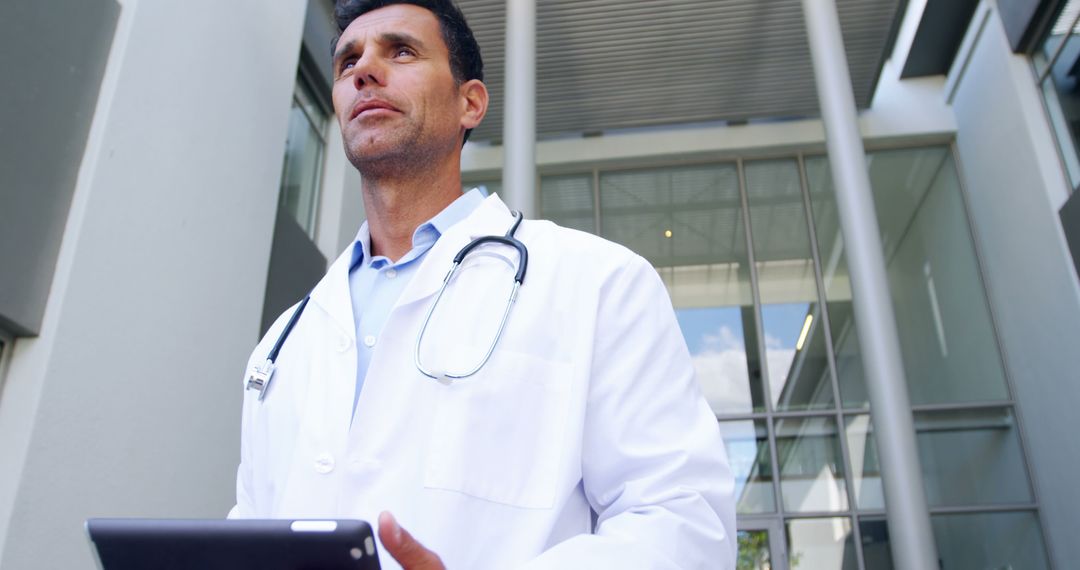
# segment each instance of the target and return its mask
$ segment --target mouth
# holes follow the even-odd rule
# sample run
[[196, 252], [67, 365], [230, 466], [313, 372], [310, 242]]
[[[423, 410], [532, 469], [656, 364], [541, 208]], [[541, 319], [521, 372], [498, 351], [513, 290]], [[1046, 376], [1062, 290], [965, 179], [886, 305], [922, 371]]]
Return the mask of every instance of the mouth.
[[396, 107], [385, 101], [377, 99], [368, 99], [359, 102], [354, 106], [349, 116], [350, 121], [364, 114], [374, 114], [384, 112], [401, 112]]

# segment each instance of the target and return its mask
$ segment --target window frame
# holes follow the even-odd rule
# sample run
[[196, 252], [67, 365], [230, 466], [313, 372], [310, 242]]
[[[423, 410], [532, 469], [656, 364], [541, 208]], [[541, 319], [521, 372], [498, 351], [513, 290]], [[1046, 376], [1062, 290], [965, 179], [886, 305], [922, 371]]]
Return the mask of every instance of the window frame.
[[[319, 204], [321, 199], [328, 143], [328, 126], [334, 115], [332, 107], [326, 97], [320, 96], [319, 86], [323, 84], [317, 79], [317, 75], [302, 58], [297, 73], [290, 105], [299, 109], [305, 118], [310, 129], [315, 132], [319, 146], [317, 153], [315, 174], [312, 183], [312, 191], [310, 209], [306, 220], [300, 221], [295, 212], [289, 212], [309, 237], [314, 240], [318, 230], [320, 208]], [[286, 176], [289, 166], [288, 141], [287, 135], [282, 165], [282, 171], [278, 191], [279, 208], [284, 206]], [[317, 108], [324, 116], [314, 118], [309, 110], [309, 105], [304, 103], [309, 103]]]
[[1035, 88], [1038, 92], [1044, 115], [1051, 132], [1062, 172], [1067, 182], [1069, 195], [1080, 188], [1080, 147], [1072, 139], [1073, 135], [1063, 115], [1063, 107], [1058, 98], [1057, 87], [1054, 83], [1053, 69], [1064, 52], [1072, 35], [1080, 36], [1077, 31], [1080, 26], [1080, 9], [1072, 16], [1070, 32], [1065, 34], [1061, 42], [1050, 56], [1046, 56], [1043, 49], [1047, 42], [1051, 38], [1060, 18], [1064, 17], [1070, 0], [1060, 0], [1060, 5], [1054, 12], [1054, 16], [1048, 19], [1044, 28], [1038, 34], [1038, 41], [1034, 42], [1028, 56]]

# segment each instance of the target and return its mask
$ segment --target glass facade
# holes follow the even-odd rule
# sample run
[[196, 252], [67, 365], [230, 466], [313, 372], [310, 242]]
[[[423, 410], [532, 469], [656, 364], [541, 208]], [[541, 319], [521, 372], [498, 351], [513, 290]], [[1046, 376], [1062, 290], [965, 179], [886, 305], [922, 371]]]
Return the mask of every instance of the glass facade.
[[328, 112], [317, 99], [313, 90], [301, 74], [297, 82], [291, 108], [279, 202], [280, 206], [292, 215], [303, 230], [310, 236], [314, 236], [323, 157], [326, 144], [325, 131], [328, 120]]
[[592, 175], [546, 176], [541, 182], [542, 211], [548, 213], [548, 218], [562, 226], [592, 233], [596, 233], [593, 181]]
[[[1001, 512], [977, 512], [932, 515], [931, 522], [942, 568], [953, 570], [1014, 569], [1050, 569], [1044, 546], [1043, 538], [1036, 514], [1029, 511]], [[866, 568], [888, 570], [894, 568], [885, 520], [866, 518], [861, 523]], [[994, 541], [987, 537], [998, 537]]]
[[744, 414], [765, 411], [764, 367], [758, 352], [749, 260], [738, 173], [734, 164], [598, 173], [601, 235], [624, 244], [650, 260], [658, 269], [678, 309], [677, 316], [707, 398], [717, 414]]
[[[967, 220], [955, 163], [947, 146], [873, 152], [868, 158], [873, 191], [912, 405], [1002, 401], [1009, 399], [1005, 374]], [[806, 159], [806, 170], [822, 261], [827, 301], [832, 318], [837, 361], [844, 361], [846, 379], [841, 385], [846, 406], [866, 406], [866, 396], [863, 388], [853, 314], [850, 307], [851, 293], [832, 185], [825, 156]]]
[[736, 566], [737, 570], [769, 570], [773, 569], [768, 535], [767, 531], [753, 530], [754, 531], [738, 531], [738, 557]]
[[852, 530], [851, 520], [846, 517], [834, 518], [794, 519], [786, 522], [788, 561], [791, 568], [855, 570], [858, 566]]
[[[1029, 505], [1035, 501], [1028, 478], [1014, 415], [1008, 407], [988, 407], [916, 412], [915, 427], [928, 502], [931, 507], [962, 507], [996, 505]], [[854, 415], [847, 418], [846, 434], [853, 457], [853, 475], [859, 479], [855, 485], [857, 505], [864, 510], [884, 510], [884, 501], [871, 421], [868, 415]]]
[[822, 410], [835, 408], [824, 342], [821, 341], [822, 320], [819, 308], [819, 297], [797, 162], [792, 159], [746, 162], [744, 170], [760, 304], [760, 317], [771, 407], [776, 410]]
[[762, 420], [735, 420], [733, 421], [720, 421], [720, 428], [735, 479], [736, 510], [738, 514], [775, 513], [776, 509], [768, 432], [766, 422]]
[[[592, 171], [541, 177], [539, 201], [542, 217], [620, 242], [650, 260], [668, 287], [704, 393], [717, 416], [735, 477], [740, 549], [739, 568], [789, 568], [846, 569], [891, 567], [882, 479], [867, 396], [850, 283], [828, 162], [824, 156], [792, 156], [681, 166]], [[871, 151], [868, 161], [916, 427], [916, 437], [938, 543], [945, 568], [1046, 567], [1045, 552], [1021, 437], [970, 230], [958, 171], [949, 146]]]

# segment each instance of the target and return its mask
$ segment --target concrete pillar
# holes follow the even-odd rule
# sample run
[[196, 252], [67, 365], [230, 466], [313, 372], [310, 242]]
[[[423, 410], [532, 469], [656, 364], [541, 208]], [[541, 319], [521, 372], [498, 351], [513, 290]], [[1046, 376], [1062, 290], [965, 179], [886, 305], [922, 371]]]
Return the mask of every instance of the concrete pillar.
[[504, 110], [503, 137], [504, 156], [502, 197], [511, 209], [522, 211], [527, 218], [535, 218], [536, 190], [536, 9], [535, 0], [507, 0], [506, 17], [505, 93]]
[[833, 177], [853, 292], [853, 300], [884, 487], [887, 520], [894, 563], [898, 570], [924, 570], [938, 567], [938, 560], [916, 446], [915, 433], [881, 243], [863, 145], [858, 128], [855, 102], [836, 7], [834, 0], [802, 0], [804, 14]]

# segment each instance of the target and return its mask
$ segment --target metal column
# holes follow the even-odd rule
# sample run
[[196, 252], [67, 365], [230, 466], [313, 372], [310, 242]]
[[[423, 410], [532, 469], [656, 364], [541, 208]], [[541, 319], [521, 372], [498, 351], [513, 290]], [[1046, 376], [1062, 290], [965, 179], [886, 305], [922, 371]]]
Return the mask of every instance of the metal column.
[[819, 101], [825, 128], [828, 153], [835, 186], [838, 209], [848, 262], [859, 340], [861, 347], [887, 507], [886, 514], [894, 565], [900, 570], [925, 570], [939, 567], [916, 446], [913, 418], [907, 390], [885, 264], [862, 141], [857, 124], [856, 109], [835, 0], [802, 0]]
[[503, 176], [503, 198], [511, 209], [522, 211], [525, 217], [535, 218], [536, 188], [535, 143], [536, 139], [536, 9], [535, 0], [506, 0], [506, 27], [505, 90], [503, 140], [504, 159]]

